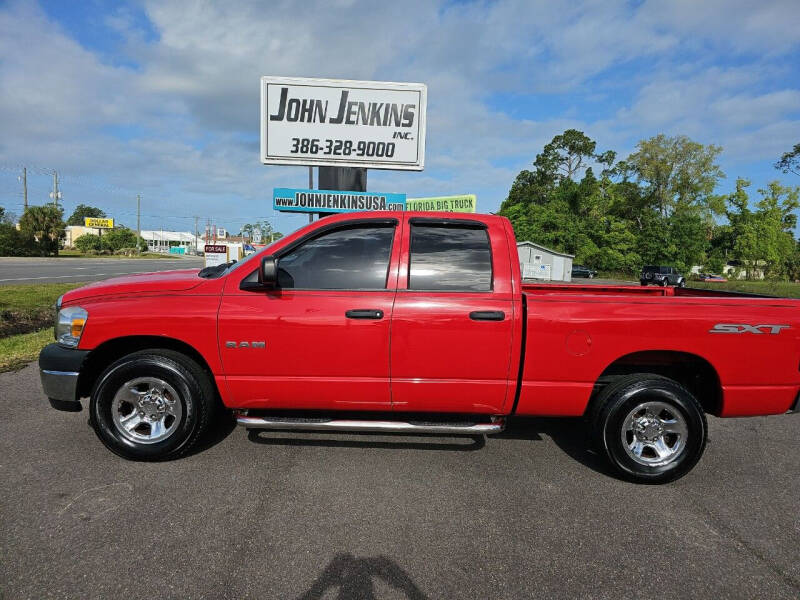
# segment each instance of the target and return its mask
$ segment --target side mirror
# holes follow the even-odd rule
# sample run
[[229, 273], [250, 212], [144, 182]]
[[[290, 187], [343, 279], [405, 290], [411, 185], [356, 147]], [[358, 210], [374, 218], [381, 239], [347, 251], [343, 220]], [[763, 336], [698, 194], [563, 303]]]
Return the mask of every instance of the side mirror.
[[258, 273], [258, 282], [261, 287], [266, 288], [277, 288], [278, 272], [278, 268], [277, 259], [272, 256], [264, 256], [261, 260], [260, 267]]

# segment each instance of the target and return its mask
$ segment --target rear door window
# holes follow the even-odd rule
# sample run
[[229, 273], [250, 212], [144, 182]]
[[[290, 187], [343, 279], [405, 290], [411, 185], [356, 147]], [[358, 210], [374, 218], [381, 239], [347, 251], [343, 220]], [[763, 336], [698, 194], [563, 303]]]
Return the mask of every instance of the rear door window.
[[416, 224], [411, 222], [411, 232], [408, 288], [414, 290], [487, 292], [492, 290], [492, 266], [490, 244], [487, 230], [483, 227], [474, 227], [458, 225], [427, 224], [423, 223]]

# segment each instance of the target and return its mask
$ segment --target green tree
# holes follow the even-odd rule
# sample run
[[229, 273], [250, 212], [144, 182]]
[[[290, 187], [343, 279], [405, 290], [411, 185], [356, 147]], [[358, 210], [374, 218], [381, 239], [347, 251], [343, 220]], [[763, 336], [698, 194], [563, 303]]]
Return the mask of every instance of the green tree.
[[710, 221], [715, 214], [721, 214], [724, 210], [724, 201], [712, 194], [718, 182], [725, 175], [715, 161], [723, 148], [712, 145], [705, 146], [691, 140], [685, 136], [666, 137], [663, 133], [652, 138], [640, 141], [637, 145], [637, 151], [629, 156], [624, 163], [624, 170], [626, 174], [635, 176], [638, 182], [644, 185], [654, 207], [665, 217], [682, 208], [694, 207], [701, 210], [705, 218]]
[[575, 179], [581, 172], [590, 168], [592, 161], [604, 166], [603, 175], [607, 174], [616, 154], [610, 150], [601, 154], [596, 153], [596, 142], [587, 137], [583, 132], [573, 129], [568, 129], [551, 140], [535, 158], [533, 171], [526, 169], [521, 171], [517, 176], [502, 207], [510, 207], [517, 204], [545, 204], [549, 199], [550, 194], [560, 185]]
[[582, 250], [578, 255], [584, 262], [597, 269], [609, 271], [615, 271], [634, 272], [641, 264], [641, 258], [636, 250], [637, 238], [630, 230], [626, 221], [612, 217], [608, 217], [601, 222], [591, 246], [597, 249], [592, 253], [586, 255], [587, 250]]
[[780, 170], [784, 173], [790, 173], [800, 176], [800, 142], [794, 145], [792, 150], [784, 153], [779, 161], [774, 164], [775, 168]]
[[19, 221], [20, 229], [24, 234], [31, 236], [36, 240], [39, 252], [43, 257], [52, 254], [58, 256], [59, 241], [64, 234], [65, 225], [63, 221], [63, 210], [53, 204], [48, 204], [43, 206], [32, 206], [23, 214]]
[[573, 179], [594, 160], [605, 162], [613, 162], [614, 153], [599, 155], [595, 154], [596, 142], [592, 140], [582, 132], [574, 129], [567, 129], [561, 134], [554, 137], [549, 143], [545, 145], [542, 152], [535, 158], [534, 165], [538, 171], [548, 176], [553, 182], [565, 179]]
[[254, 230], [259, 229], [261, 230], [261, 234], [262, 242], [269, 239], [269, 237], [273, 230], [271, 224], [266, 220], [261, 221], [256, 221], [253, 223], [247, 223], [242, 226], [238, 235], [246, 237], [252, 240]]
[[750, 207], [747, 192], [750, 182], [743, 179], [737, 179], [736, 191], [728, 197], [729, 209], [727, 214], [731, 231], [731, 252], [734, 258], [743, 264], [748, 278], [754, 278], [758, 272], [763, 272], [765, 276], [774, 278], [790, 276], [795, 268], [797, 245], [793, 235], [796, 219], [795, 211], [800, 207], [800, 189], [781, 186], [777, 181], [771, 182], [766, 189], [757, 190], [762, 197], [753, 211]]
[[708, 246], [708, 232], [707, 223], [697, 210], [683, 210], [675, 213], [669, 218], [669, 244], [673, 251], [670, 262], [684, 273], [688, 273], [694, 265], [703, 265], [706, 258], [706, 250]]
[[82, 204], [78, 204], [68, 219], [66, 223], [69, 226], [83, 226], [87, 217], [92, 218], [106, 218], [106, 213], [98, 208]]
[[15, 219], [15, 215], [7, 210], [3, 207], [0, 207], [0, 223], [5, 224], [12, 224]]

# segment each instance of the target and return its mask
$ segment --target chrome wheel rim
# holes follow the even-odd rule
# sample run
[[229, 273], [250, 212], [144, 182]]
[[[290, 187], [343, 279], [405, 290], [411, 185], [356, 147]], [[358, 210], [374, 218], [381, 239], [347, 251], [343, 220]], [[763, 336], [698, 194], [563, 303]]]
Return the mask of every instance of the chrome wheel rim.
[[624, 420], [621, 435], [622, 444], [629, 457], [639, 464], [653, 467], [666, 465], [676, 460], [684, 450], [688, 436], [688, 425], [682, 414], [673, 406], [664, 402], [648, 401], [640, 404], [630, 411]]
[[147, 444], [163, 441], [172, 435], [178, 427], [183, 413], [182, 404], [178, 395], [174, 388], [163, 380], [155, 377], [140, 377], [131, 380], [122, 385], [112, 400], [111, 409], [113, 423], [121, 435], [132, 442]]

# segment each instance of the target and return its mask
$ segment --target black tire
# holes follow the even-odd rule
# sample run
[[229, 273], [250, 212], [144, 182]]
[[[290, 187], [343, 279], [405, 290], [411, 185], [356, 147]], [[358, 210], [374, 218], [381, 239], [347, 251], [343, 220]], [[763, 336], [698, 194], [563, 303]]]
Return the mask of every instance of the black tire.
[[660, 284], [661, 284], [662, 287], [667, 287], [669, 284], [668, 277], [667, 279], [666, 277], [662, 279]]
[[[622, 377], [607, 385], [596, 398], [588, 415], [589, 424], [594, 444], [598, 451], [606, 456], [612, 466], [622, 477], [638, 483], [659, 484], [676, 480], [690, 471], [703, 454], [707, 439], [707, 422], [701, 406], [691, 393], [676, 381], [659, 375], [648, 373], [641, 373]], [[686, 438], [669, 463], [656, 465], [642, 464], [641, 460], [659, 460], [644, 458], [636, 459], [630, 454], [622, 440], [626, 420], [633, 411], [644, 402], [657, 402], [669, 406], [669, 410], [682, 418], [687, 432]]]
[[641, 287], [642, 286], [647, 286], [648, 284], [648, 282], [644, 280], [640, 280]]
[[686, 284], [686, 283], [685, 279], [680, 279], [678, 285], [678, 287], [685, 288]]
[[[127, 459], [148, 461], [174, 459], [186, 454], [207, 430], [216, 408], [216, 394], [210, 377], [195, 361], [178, 352], [160, 349], [138, 351], [121, 358], [108, 367], [98, 379], [91, 394], [90, 407], [90, 420], [97, 435], [107, 448], [116, 454]], [[156, 378], [168, 384], [178, 397], [172, 400], [180, 403], [180, 418], [173, 418], [174, 430], [161, 440], [144, 444], [127, 438], [115, 423], [112, 414], [112, 406], [115, 395], [126, 384], [138, 378]]]

